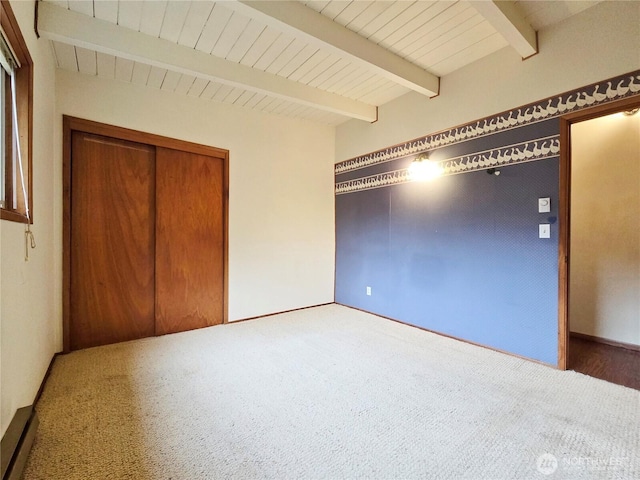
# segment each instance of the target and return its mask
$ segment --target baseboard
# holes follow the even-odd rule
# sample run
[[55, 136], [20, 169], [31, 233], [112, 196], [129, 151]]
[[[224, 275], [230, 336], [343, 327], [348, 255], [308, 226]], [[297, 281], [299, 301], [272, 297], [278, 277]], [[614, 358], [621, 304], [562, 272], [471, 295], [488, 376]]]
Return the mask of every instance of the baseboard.
[[46, 383], [50, 375], [53, 366], [56, 359], [60, 353], [55, 353], [52, 358], [46, 371], [42, 381], [34, 399], [33, 405], [36, 406], [40, 398], [44, 389]]
[[608, 339], [604, 338], [576, 332], [571, 332], [569, 337], [590, 341], [607, 345], [621, 348], [633, 351], [640, 352], [640, 345], [631, 344]]
[[3, 480], [19, 480], [22, 476], [23, 471], [36, 434], [39, 423], [37, 413], [34, 408], [41, 396], [52, 369], [54, 363], [59, 353], [55, 353], [52, 358], [46, 371], [35, 397], [32, 405], [26, 406], [17, 410], [1, 441], [0, 451], [1, 463], [1, 474], [0, 478]]
[[17, 410], [1, 442], [0, 449], [2, 480], [19, 480], [22, 476], [25, 465], [35, 437], [39, 421], [36, 413], [32, 406], [26, 406]]
[[338, 303], [335, 304], [370, 314], [410, 327], [414, 328], [447, 338], [483, 348], [514, 357], [530, 362], [536, 363], [550, 368], [558, 369], [557, 365], [552, 364], [499, 349], [493, 347], [450, 335], [423, 327], [415, 325], [399, 320], [362, 309]]
[[334, 302], [330, 302], [326, 303], [313, 305], [282, 311], [251, 317], [230, 321], [227, 322], [227, 324], [233, 324], [242, 322], [255, 320], [282, 314], [294, 312], [318, 307], [330, 305], [334, 304]]

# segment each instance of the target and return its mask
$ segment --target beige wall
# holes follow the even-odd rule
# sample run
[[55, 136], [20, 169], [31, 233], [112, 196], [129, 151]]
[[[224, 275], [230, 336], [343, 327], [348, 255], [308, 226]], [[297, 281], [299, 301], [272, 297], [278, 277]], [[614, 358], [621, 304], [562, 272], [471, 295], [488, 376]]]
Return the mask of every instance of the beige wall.
[[572, 128], [571, 226], [570, 275], [570, 323], [571, 331], [636, 345], [640, 345], [640, 113], [629, 117], [621, 113], [576, 124]]
[[640, 41], [640, 2], [604, 2], [539, 33], [540, 53], [523, 62], [513, 48], [508, 47], [442, 78], [440, 96], [430, 99], [415, 93], [409, 93], [379, 108], [379, 120], [373, 124], [355, 120], [348, 121], [336, 128], [336, 161], [341, 161], [513, 108], [537, 100], [640, 68], [638, 45]]
[[[296, 119], [287, 119], [126, 83], [58, 70], [56, 88], [57, 109], [54, 157], [58, 190], [55, 199], [56, 208], [60, 209], [61, 121], [64, 114], [227, 149], [230, 153], [229, 251], [229, 319], [235, 320], [333, 301], [334, 243], [333, 170], [334, 128]], [[57, 237], [60, 237], [61, 222], [59, 214], [56, 218]]]
[[54, 206], [54, 186], [53, 129], [55, 74], [50, 48], [46, 42], [37, 40], [34, 33], [34, 2], [12, 1], [11, 5], [21, 29], [34, 63], [33, 195], [34, 233], [38, 248], [31, 251], [29, 263], [24, 261], [24, 225], [0, 220], [0, 401], [1, 409], [0, 430], [3, 435], [17, 408], [32, 403], [51, 359], [58, 346], [56, 335], [59, 320], [60, 302], [53, 292], [60, 273], [54, 267], [54, 258], [60, 248], [55, 237]]

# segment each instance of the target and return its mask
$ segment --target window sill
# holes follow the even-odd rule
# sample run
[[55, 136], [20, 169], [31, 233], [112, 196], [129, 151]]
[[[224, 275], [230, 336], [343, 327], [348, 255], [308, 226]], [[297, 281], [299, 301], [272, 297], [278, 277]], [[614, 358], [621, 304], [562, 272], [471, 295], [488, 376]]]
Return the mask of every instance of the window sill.
[[0, 209], [0, 219], [19, 223], [28, 224], [28, 218], [23, 214], [16, 212], [4, 209]]

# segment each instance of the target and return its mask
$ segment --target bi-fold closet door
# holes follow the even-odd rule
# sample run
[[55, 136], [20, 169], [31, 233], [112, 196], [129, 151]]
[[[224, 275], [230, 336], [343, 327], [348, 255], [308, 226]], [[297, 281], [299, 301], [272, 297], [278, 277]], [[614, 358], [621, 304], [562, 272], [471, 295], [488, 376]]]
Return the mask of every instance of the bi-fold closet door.
[[71, 350], [193, 329], [222, 323], [224, 319], [225, 238], [225, 159], [201, 154], [78, 131], [71, 131], [70, 208], [68, 345]]

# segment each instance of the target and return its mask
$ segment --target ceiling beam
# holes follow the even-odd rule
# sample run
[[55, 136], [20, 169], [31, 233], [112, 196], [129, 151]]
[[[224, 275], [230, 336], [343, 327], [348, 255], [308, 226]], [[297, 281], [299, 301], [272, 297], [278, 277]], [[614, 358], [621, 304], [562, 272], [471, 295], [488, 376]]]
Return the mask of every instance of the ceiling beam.
[[527, 21], [513, 1], [505, 1], [486, 0], [482, 1], [470, 1], [471, 5], [496, 29], [523, 58], [527, 58], [538, 53], [537, 36], [535, 31]]
[[304, 84], [204, 53], [169, 41], [144, 34], [98, 19], [56, 6], [48, 2], [39, 2], [37, 25], [40, 35], [47, 39], [85, 48], [193, 76], [280, 98], [326, 111], [371, 122], [377, 120], [377, 107], [308, 86]]
[[225, 3], [226, 6], [275, 28], [291, 33], [298, 37], [303, 36], [308, 43], [330, 50], [400, 85], [430, 97], [439, 95], [439, 77], [408, 61], [334, 21], [297, 1], [252, 1], [239, 0]]

